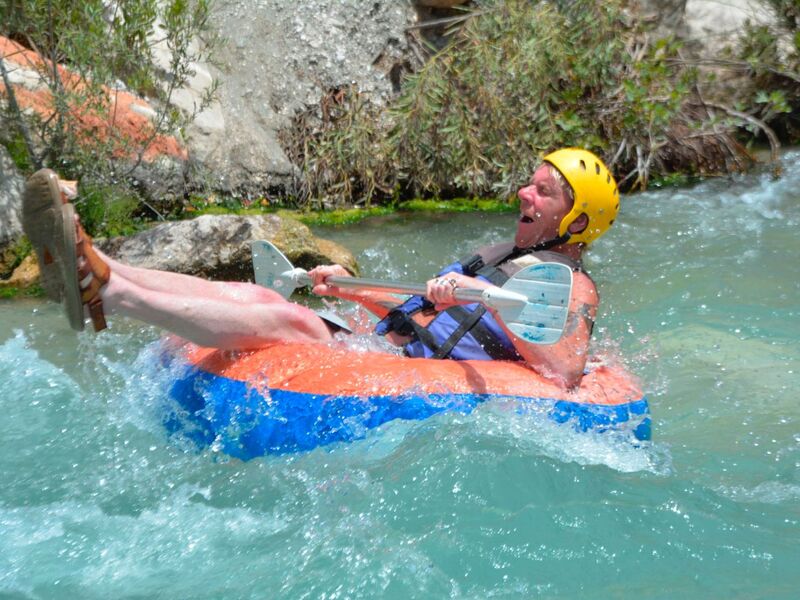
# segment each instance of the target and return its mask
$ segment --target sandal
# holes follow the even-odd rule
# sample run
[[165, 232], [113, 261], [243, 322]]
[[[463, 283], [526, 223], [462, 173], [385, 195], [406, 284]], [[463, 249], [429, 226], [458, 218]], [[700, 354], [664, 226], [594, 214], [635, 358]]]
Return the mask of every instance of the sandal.
[[86, 304], [95, 332], [99, 332], [107, 327], [100, 292], [101, 288], [108, 283], [111, 273], [109, 266], [94, 250], [91, 239], [74, 216], [74, 209], [70, 203], [63, 206], [65, 223], [68, 219], [73, 224], [72, 231], [75, 238], [74, 250], [72, 257], [76, 264], [76, 269], [68, 272], [76, 275], [67, 279], [67, 286], [69, 293], [67, 300], [68, 304], [81, 312], [81, 330], [83, 326], [83, 306]]
[[84, 305], [87, 309], [96, 333], [107, 327], [99, 291], [110, 280], [110, 268], [94, 251], [91, 239], [81, 225], [75, 214], [74, 206], [69, 203], [62, 205], [63, 245], [56, 248], [63, 267], [63, 296], [65, 307], [72, 329], [79, 331], [84, 330]]
[[68, 200], [71, 193], [75, 194], [72, 182], [62, 182], [52, 170], [42, 169], [31, 176], [26, 184], [23, 206], [23, 229], [31, 241], [40, 263], [42, 286], [48, 298], [58, 302], [63, 300], [71, 328], [77, 331], [84, 330], [84, 305], [86, 305], [95, 330], [100, 331], [107, 327], [99, 291], [110, 279], [110, 268], [95, 252], [91, 244], [91, 239], [85, 232], [77, 219], [74, 207]]
[[23, 229], [30, 241], [37, 256], [40, 267], [42, 288], [49, 299], [60, 303], [63, 293], [63, 283], [62, 268], [55, 246], [59, 244], [62, 237], [63, 223], [62, 206], [68, 201], [59, 185], [59, 177], [50, 169], [41, 169], [32, 175], [26, 183], [24, 194], [22, 215]]

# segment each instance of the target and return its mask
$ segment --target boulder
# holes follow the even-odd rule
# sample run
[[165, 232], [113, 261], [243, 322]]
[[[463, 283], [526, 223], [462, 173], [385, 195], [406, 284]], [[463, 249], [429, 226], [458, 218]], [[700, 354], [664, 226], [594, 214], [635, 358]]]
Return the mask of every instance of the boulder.
[[24, 189], [24, 179], [17, 169], [10, 156], [4, 147], [0, 145], [0, 277], [4, 276], [10, 269], [11, 262], [15, 259], [13, 247], [22, 235], [21, 216], [22, 197]]
[[19, 264], [8, 279], [0, 279], [0, 289], [15, 289], [19, 290], [29, 288], [38, 283], [40, 275], [39, 265], [34, 254], [30, 254]]
[[685, 0], [684, 20], [689, 39], [698, 46], [697, 53], [705, 57], [716, 57], [725, 46], [735, 43], [744, 30], [745, 23], [749, 21], [755, 25], [776, 25], [776, 19], [773, 12], [767, 7], [767, 3], [757, 0], [727, 0], [723, 3], [716, 0]]
[[184, 273], [217, 280], [253, 281], [250, 241], [263, 239], [271, 241], [282, 250], [294, 265], [308, 269], [319, 264], [338, 262], [354, 274], [357, 270], [355, 259], [345, 248], [328, 241], [318, 241], [306, 226], [295, 220], [274, 215], [241, 216], [233, 215], [204, 215], [191, 220], [161, 224], [133, 236], [95, 241], [99, 248], [118, 260], [134, 266]]
[[638, 4], [640, 18], [656, 27], [656, 34], [662, 36], [674, 34], [689, 42], [689, 49], [692, 54], [705, 58], [718, 58], [720, 51], [727, 46], [734, 44], [744, 30], [745, 23], [749, 21], [754, 24], [775, 25], [776, 19], [772, 10], [762, 0], [727, 0], [723, 2], [716, 0], [641, 0]]

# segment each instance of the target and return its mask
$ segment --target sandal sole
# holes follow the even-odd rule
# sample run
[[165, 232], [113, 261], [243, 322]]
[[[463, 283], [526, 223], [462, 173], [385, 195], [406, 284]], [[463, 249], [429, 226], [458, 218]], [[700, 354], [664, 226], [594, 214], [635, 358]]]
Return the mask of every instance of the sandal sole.
[[60, 303], [62, 297], [64, 285], [62, 270], [56, 247], [62, 235], [63, 221], [62, 207], [63, 202], [57, 176], [51, 169], [41, 169], [32, 175], [26, 183], [23, 201], [23, 229], [30, 241], [36, 253], [40, 268], [42, 288], [49, 299]]
[[84, 327], [84, 314], [77, 263], [77, 238], [74, 206], [68, 203], [61, 206], [62, 222], [61, 242], [58, 248], [58, 253], [61, 260], [63, 271], [63, 296], [64, 304], [71, 328], [76, 331], [82, 331]]

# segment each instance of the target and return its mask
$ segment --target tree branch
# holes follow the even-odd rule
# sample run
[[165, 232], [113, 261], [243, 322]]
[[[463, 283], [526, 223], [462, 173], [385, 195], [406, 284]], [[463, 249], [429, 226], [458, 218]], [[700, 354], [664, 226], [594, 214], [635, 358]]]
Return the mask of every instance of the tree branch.
[[17, 128], [23, 138], [29, 158], [35, 170], [39, 170], [42, 166], [41, 161], [36, 154], [28, 128], [24, 121], [21, 110], [17, 102], [15, 93], [13, 88], [6, 68], [4, 59], [0, 56], [0, 70], [8, 98], [8, 101], [11, 114], [16, 122]]
[[710, 102], [703, 102], [702, 106], [709, 107], [722, 111], [732, 116], [745, 121], [757, 127], [763, 131], [768, 139], [771, 149], [771, 159], [774, 163], [778, 161], [778, 150], [780, 147], [780, 142], [774, 131], [763, 121], [746, 113], [733, 109], [724, 105]]

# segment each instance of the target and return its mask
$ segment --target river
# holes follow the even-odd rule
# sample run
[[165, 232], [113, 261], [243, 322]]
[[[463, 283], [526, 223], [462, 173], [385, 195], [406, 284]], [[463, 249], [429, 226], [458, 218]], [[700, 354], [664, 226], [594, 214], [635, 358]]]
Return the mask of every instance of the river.
[[[167, 439], [157, 411], [167, 383], [153, 364], [157, 330], [117, 318], [102, 335], [72, 334], [56, 306], [40, 300], [0, 301], [0, 598], [530, 598], [796, 598], [800, 580], [800, 414], [797, 399], [800, 368], [800, 235], [800, 152], [783, 156], [784, 175], [776, 180], [766, 172], [628, 196], [614, 227], [587, 256], [586, 265], [598, 285], [602, 301], [592, 352], [623, 363], [642, 380], [653, 412], [653, 441], [636, 447], [598, 434], [586, 434], [485, 403], [471, 414], [441, 414], [422, 422], [394, 421], [370, 432], [365, 440], [241, 463], [211, 449], [199, 454]], [[318, 233], [347, 245], [356, 255], [366, 277], [420, 280], [477, 245], [511, 237], [513, 215], [394, 216]]]

